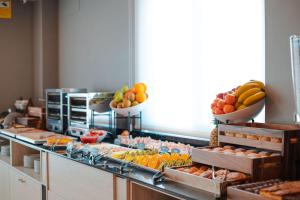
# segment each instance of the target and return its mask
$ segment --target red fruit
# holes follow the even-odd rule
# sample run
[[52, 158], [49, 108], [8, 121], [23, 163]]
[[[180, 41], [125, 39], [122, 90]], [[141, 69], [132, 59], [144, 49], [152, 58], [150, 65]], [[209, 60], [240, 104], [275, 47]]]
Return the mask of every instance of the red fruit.
[[220, 100], [217, 102], [217, 106], [219, 109], [223, 109], [223, 108], [225, 105], [226, 104], [224, 100]]
[[214, 101], [211, 105], [211, 109], [212, 109], [216, 107], [216, 103]]
[[235, 107], [232, 105], [226, 104], [223, 109], [224, 113], [227, 113], [225, 114], [230, 113], [234, 111], [235, 111]]
[[231, 94], [227, 94], [225, 97], [225, 103], [227, 104], [234, 105], [236, 100], [235, 101], [235, 96]]
[[216, 107], [214, 111], [214, 114], [219, 115], [220, 114], [224, 114], [224, 111], [223, 110]]
[[220, 93], [215, 97], [222, 99], [224, 99], [224, 93]]

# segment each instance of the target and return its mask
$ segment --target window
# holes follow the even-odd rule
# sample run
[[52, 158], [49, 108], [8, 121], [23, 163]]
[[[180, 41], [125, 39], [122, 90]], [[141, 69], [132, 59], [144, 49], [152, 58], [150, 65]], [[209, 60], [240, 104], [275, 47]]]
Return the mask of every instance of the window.
[[[217, 93], [227, 91], [251, 79], [264, 80], [265, 51], [264, 46], [265, 41], [264, 34], [264, 1], [257, 0], [141, 0], [135, 0], [135, 73], [136, 81], [142, 81], [147, 83], [150, 93], [148, 106], [144, 112], [143, 121], [143, 128], [148, 129], [203, 137], [207, 137], [213, 126], [210, 105]], [[259, 118], [262, 120], [264, 116]]]

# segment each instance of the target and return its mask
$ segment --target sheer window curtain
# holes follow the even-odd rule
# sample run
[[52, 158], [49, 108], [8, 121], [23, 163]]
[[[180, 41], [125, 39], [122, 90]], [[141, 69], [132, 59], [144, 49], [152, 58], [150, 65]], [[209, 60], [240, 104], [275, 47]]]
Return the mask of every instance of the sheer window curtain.
[[[251, 79], [264, 80], [265, 64], [265, 58], [264, 1], [258, 0], [141, 0], [135, 0], [135, 30], [134, 34], [135, 52], [135, 80], [144, 82], [148, 85], [149, 99], [148, 105], [143, 114], [143, 128], [158, 131], [168, 132], [203, 137], [208, 137], [213, 126], [210, 105], [217, 93], [227, 91]], [[264, 113], [255, 120], [264, 122]]]

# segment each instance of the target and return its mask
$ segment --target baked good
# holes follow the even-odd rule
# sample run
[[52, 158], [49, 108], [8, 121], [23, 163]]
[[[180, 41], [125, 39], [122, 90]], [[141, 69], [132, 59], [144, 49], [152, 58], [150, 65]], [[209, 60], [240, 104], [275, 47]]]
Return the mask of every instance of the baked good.
[[203, 171], [209, 170], [208, 169], [208, 167], [204, 165], [203, 165], [199, 168], [199, 172], [200, 170]]
[[246, 138], [249, 139], [254, 140], [258, 140], [258, 136], [250, 134], [247, 134]]
[[233, 132], [226, 131], [225, 134], [225, 136], [235, 137], [235, 133]]
[[242, 148], [239, 148], [235, 149], [235, 152], [245, 152], [246, 150]]
[[238, 181], [246, 179], [247, 177], [246, 175], [240, 172], [231, 172], [227, 174], [226, 179], [228, 181]]
[[282, 143], [282, 139], [281, 138], [277, 138], [273, 137], [271, 138], [271, 142], [276, 143]]
[[212, 149], [212, 152], [222, 152], [223, 150], [223, 148], [219, 147], [215, 147], [217, 148]]
[[270, 153], [265, 151], [262, 151], [257, 154], [260, 155], [262, 157], [266, 157], [270, 156]]
[[225, 150], [232, 150], [236, 148], [234, 146], [226, 145], [222, 148]]
[[259, 154], [255, 153], [250, 153], [246, 155], [250, 158], [259, 158], [261, 156]]
[[207, 151], [212, 151], [212, 149], [207, 148], [203, 148], [200, 150]]
[[245, 152], [236, 152], [235, 155], [238, 156], [247, 156]]
[[227, 149], [222, 152], [225, 154], [230, 155], [234, 155], [235, 154], [234, 150], [228, 149]]
[[248, 154], [253, 153], [257, 153], [257, 151], [253, 149], [249, 150], [248, 150], [244, 153]]
[[281, 156], [281, 154], [279, 153], [273, 153], [269, 156]]
[[210, 170], [205, 171], [199, 175], [202, 177], [211, 179], [212, 177], [212, 170], [208, 169]]
[[266, 136], [259, 136], [259, 141], [269, 141], [267, 142], [271, 141], [271, 138]]
[[243, 133], [235, 133], [235, 137], [240, 138], [246, 138], [247, 135]]
[[295, 181], [291, 182], [286, 182], [269, 187], [260, 189], [259, 194], [264, 197], [271, 199], [278, 200], [288, 199], [291, 200], [296, 199], [294, 200], [300, 199], [300, 181]]

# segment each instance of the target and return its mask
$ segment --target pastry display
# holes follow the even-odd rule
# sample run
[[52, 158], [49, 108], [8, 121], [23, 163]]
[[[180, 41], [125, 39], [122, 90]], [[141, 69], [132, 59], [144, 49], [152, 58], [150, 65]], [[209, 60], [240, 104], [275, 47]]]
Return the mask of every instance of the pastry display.
[[235, 133], [233, 132], [225, 132], [225, 134], [226, 136], [235, 137]]
[[295, 181], [291, 182], [287, 182], [276, 184], [272, 186], [260, 189], [259, 193], [260, 195], [269, 199], [275, 200], [294, 199], [300, 199], [300, 181]]
[[259, 137], [259, 141], [266, 141], [270, 142], [271, 140], [271, 138], [266, 136], [259, 136], [258, 139]]
[[242, 133], [235, 133], [235, 137], [240, 138], [246, 138], [247, 135]]
[[226, 145], [223, 147], [205, 148], [200, 149], [200, 150], [213, 152], [215, 153], [219, 153], [227, 155], [239, 156], [241, 157], [256, 158], [260, 158], [274, 156], [280, 156], [280, 153], [273, 153], [266, 151], [259, 151], [255, 149], [249, 149], [247, 150], [243, 148], [235, 148], [234, 146]]
[[270, 139], [271, 142], [276, 143], [282, 143], [282, 139], [281, 138], [277, 138], [273, 137]]
[[258, 136], [250, 134], [247, 134], [246, 138], [252, 140], [258, 140]]
[[195, 166], [187, 167], [177, 168], [177, 170], [182, 172], [187, 173], [198, 176], [210, 179], [214, 179], [221, 181], [239, 181], [243, 180], [248, 179], [248, 176], [246, 174], [239, 172], [232, 172], [226, 169], [222, 169], [216, 170], [213, 174], [213, 170], [207, 166], [206, 165], [202, 165], [200, 166]]

